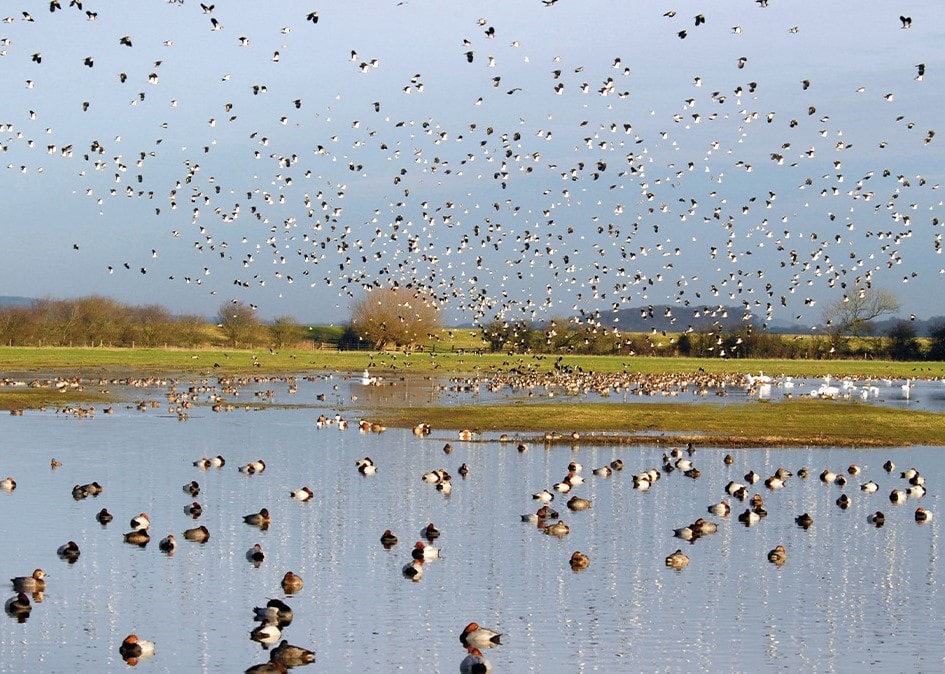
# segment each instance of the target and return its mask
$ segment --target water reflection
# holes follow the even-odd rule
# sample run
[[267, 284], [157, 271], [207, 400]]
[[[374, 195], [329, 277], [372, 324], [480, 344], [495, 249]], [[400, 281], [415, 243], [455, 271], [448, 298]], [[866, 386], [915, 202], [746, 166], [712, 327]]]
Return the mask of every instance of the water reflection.
[[20, 592], [16, 595], [8, 599], [5, 603], [5, 610], [8, 615], [20, 623], [25, 623], [29, 617], [32, 607], [28, 596], [25, 592]]

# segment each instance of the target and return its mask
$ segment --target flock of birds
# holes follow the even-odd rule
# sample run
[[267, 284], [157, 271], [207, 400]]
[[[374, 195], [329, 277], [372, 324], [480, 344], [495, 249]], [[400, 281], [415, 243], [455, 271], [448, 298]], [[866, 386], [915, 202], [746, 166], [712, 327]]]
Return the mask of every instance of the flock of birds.
[[[941, 106], [935, 49], [922, 16], [887, 16], [879, 3], [866, 35], [872, 51], [891, 54], [891, 64], [853, 82], [846, 68], [806, 61], [808, 53], [828, 62], [821, 11], [786, 15], [778, 3], [758, 2], [730, 27], [728, 10], [687, 13], [619, 3], [590, 16], [574, 3], [536, 2], [533, 8], [494, 8], [497, 17], [469, 17], [466, 10], [430, 25], [414, 2], [390, 3], [370, 18], [339, 8], [257, 11], [176, 0], [118, 15], [91, 0], [53, 1], [41, 11], [13, 11], [0, 22], [0, 78], [16, 92], [0, 121], [0, 151], [12, 189], [50, 182], [57, 199], [75, 193], [80, 226], [60, 246], [83, 271], [98, 270], [95, 288], [134, 289], [156, 298], [200, 290], [196, 302], [244, 299], [273, 313], [316, 295], [345, 302], [381, 287], [410, 287], [419, 299], [475, 320], [532, 318], [563, 311], [592, 326], [607, 325], [607, 313], [634, 305], [673, 304], [682, 330], [697, 312], [710, 314], [733, 302], [764, 321], [810, 317], [819, 298], [847, 298], [875, 284], [934, 287], [933, 255], [941, 253], [940, 152], [932, 122]], [[633, 24], [652, 35], [653, 47], [628, 55], [598, 53], [616, 44], [613, 26]], [[366, 20], [408, 29], [411, 53], [370, 35]], [[545, 36], [576, 20], [588, 28], [569, 33], [567, 50], [555, 54]], [[129, 245], [101, 250], [101, 239], [114, 233]], [[126, 279], [109, 287], [107, 273]], [[157, 275], [174, 285], [155, 286]]]
[[915, 379], [910, 378], [901, 383], [895, 383], [892, 379], [886, 378], [879, 380], [861, 380], [849, 377], [836, 380], [830, 375], [823, 376], [821, 383], [806, 390], [797, 386], [798, 382], [791, 376], [779, 378], [766, 375], [761, 371], [758, 375], [746, 374], [744, 381], [749, 395], [755, 395], [761, 398], [770, 398], [773, 388], [782, 389], [785, 397], [793, 397], [796, 388], [800, 396], [824, 399], [860, 399], [865, 401], [878, 398], [882, 390], [897, 390], [900, 397], [908, 401], [911, 397]]
[[[704, 514], [690, 523], [673, 530], [673, 536], [691, 544], [718, 532], [721, 524], [732, 519], [733, 503], [746, 502], [745, 509], [734, 517], [744, 527], [758, 526], [768, 515], [765, 498], [757, 485], [761, 483], [765, 492], [772, 494], [789, 486], [794, 473], [780, 466], [774, 473], [765, 478], [751, 469], [740, 480], [730, 479], [724, 489], [726, 497], [707, 506], [707, 513], [719, 520], [706, 519]], [[570, 528], [550, 506], [556, 495], [571, 493], [574, 487], [584, 483], [581, 464], [573, 460], [568, 466], [566, 476], [550, 490], [544, 489], [532, 496], [543, 505], [536, 512], [522, 515], [522, 521], [535, 524], [546, 534], [562, 538], [570, 534]], [[655, 467], [632, 474], [633, 489], [646, 492], [657, 486], [660, 480], [674, 472], [680, 473], [686, 478], [694, 480], [703, 477], [693, 458], [697, 451], [690, 442], [686, 449], [675, 447], [664, 455], [661, 468]], [[900, 481], [889, 490], [888, 501], [894, 506], [900, 506], [910, 501], [918, 501], [926, 495], [925, 479], [916, 468], [900, 471]], [[863, 468], [852, 463], [845, 471], [822, 470], [818, 478], [824, 485], [834, 485], [842, 490], [854, 479], [862, 480]], [[665, 566], [680, 571], [690, 565], [690, 558], [680, 547], [665, 557]], [[624, 461], [618, 460], [594, 469], [592, 474], [601, 478], [609, 478], [624, 469]], [[767, 560], [778, 567], [787, 563], [787, 550], [783, 544], [777, 544], [767, 555]], [[583, 552], [575, 551], [570, 560], [571, 569], [578, 572], [590, 566], [590, 559]], [[590, 500], [573, 495], [565, 504], [572, 512], [591, 508]], [[881, 490], [879, 484], [872, 479], [859, 484], [859, 490], [864, 497], [869, 497]], [[919, 505], [913, 513], [917, 524], [932, 522], [933, 512]], [[886, 525], [886, 517], [881, 509], [868, 514], [867, 521], [878, 529]], [[814, 518], [806, 512], [793, 517], [796, 525], [806, 531], [814, 525]], [[840, 510], [851, 508], [853, 497], [843, 491], [834, 501]], [[881, 468], [890, 476], [895, 470], [894, 463], [888, 459]], [[800, 479], [808, 479], [812, 472], [805, 466], [796, 472]], [[734, 458], [726, 453], [722, 462], [727, 467], [733, 466]], [[528, 451], [524, 445], [519, 445], [519, 451]]]

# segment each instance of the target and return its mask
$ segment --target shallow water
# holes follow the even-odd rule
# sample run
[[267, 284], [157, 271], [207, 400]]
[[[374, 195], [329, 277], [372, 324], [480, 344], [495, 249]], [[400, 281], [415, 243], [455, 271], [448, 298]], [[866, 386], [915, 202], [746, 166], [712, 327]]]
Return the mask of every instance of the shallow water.
[[[575, 392], [559, 385], [546, 385], [529, 388], [493, 387], [490, 378], [486, 377], [440, 384], [415, 377], [382, 381], [382, 385], [367, 387], [355, 386], [363, 401], [379, 405], [409, 403], [419, 405], [436, 403], [441, 405], [490, 404], [527, 400], [531, 403], [549, 402], [554, 403], [579, 401], [640, 404], [671, 402], [729, 404], [757, 400], [777, 401], [803, 397], [821, 399], [825, 402], [851, 400], [866, 404], [938, 412], [945, 411], [945, 381], [937, 380], [870, 379], [858, 380], [825, 378], [773, 378], [770, 383], [749, 386], [748, 379], [733, 375], [725, 385], [705, 387], [693, 379], [675, 378], [668, 384], [643, 386], [635, 381], [622, 388], [613, 387], [603, 392], [591, 389]], [[316, 387], [322, 382], [306, 382]], [[823, 389], [828, 386], [837, 390]]]
[[[317, 409], [239, 409], [218, 414], [198, 405], [184, 422], [169, 412], [157, 387], [138, 394], [163, 402], [145, 413], [125, 406], [89, 419], [51, 411], [0, 416], [0, 473], [16, 478], [17, 489], [0, 493], [3, 578], [29, 574], [37, 566], [49, 572], [47, 591], [24, 624], [0, 615], [0, 672], [117, 671], [125, 668], [117, 647], [132, 630], [157, 643], [157, 654], [136, 667], [151, 672], [235, 672], [267, 659], [269, 654], [249, 638], [253, 609], [272, 597], [285, 598], [296, 614], [282, 638], [316, 651], [315, 672], [391, 671], [456, 672], [465, 654], [457, 635], [472, 620], [504, 633], [502, 645], [485, 652], [497, 672], [778, 671], [940, 670], [945, 664], [939, 642], [945, 621], [938, 519], [921, 526], [913, 520], [917, 504], [937, 512], [938, 488], [945, 478], [940, 448], [733, 450], [734, 465], [723, 465], [724, 450], [698, 447], [693, 459], [703, 476], [695, 481], [673, 471], [646, 492], [633, 490], [632, 473], [661, 465], [666, 447], [532, 447], [520, 454], [514, 442], [463, 443], [450, 431], [419, 438], [406, 431], [371, 433], [316, 426]], [[748, 529], [734, 517], [746, 507], [734, 500], [730, 518], [708, 516], [705, 507], [723, 498], [725, 483], [753, 470], [765, 477], [781, 465], [793, 471], [808, 465], [813, 476], [770, 493], [758, 482], [769, 516]], [[594, 502], [590, 511], [570, 512], [561, 494], [552, 502], [572, 531], [560, 541], [519, 520], [538, 506], [530, 495], [561, 480], [571, 459], [583, 463], [586, 482], [573, 492]], [[283, 383], [259, 382], [282, 402], [311, 403], [317, 390], [326, 392], [325, 411], [369, 392], [344, 379], [302, 382], [292, 397]], [[427, 563], [422, 579], [414, 584], [400, 574], [426, 523], [435, 521], [444, 558]], [[888, 491], [903, 484], [898, 472], [912, 465], [927, 478], [928, 495], [894, 507]], [[159, 538], [202, 523], [212, 532], [207, 544], [185, 542], [171, 558], [157, 550]], [[143, 549], [121, 541], [132, 515], [150, 513], [153, 541]], [[719, 522], [719, 532], [689, 545], [671, 533], [701, 516]], [[843, 489], [816, 478], [823, 468], [842, 472], [853, 462], [864, 470]], [[454, 492], [447, 498], [419, 476], [439, 466], [453, 474]], [[196, 523], [182, 511], [194, 499], [181, 489], [190, 479], [199, 481], [204, 514]], [[278, 583], [287, 569], [304, 577], [305, 589], [287, 599]], [[241, 516], [268, 507], [273, 523], [266, 532], [245, 524]], [[96, 480], [105, 487], [102, 495], [75, 501], [71, 486]], [[83, 551], [73, 566], [56, 557], [56, 548], [70, 539]], [[679, 573], [664, 566], [664, 557], [680, 547], [692, 561]], [[592, 468], [621, 457], [627, 468], [608, 478], [593, 476]], [[220, 453], [227, 459], [223, 469], [198, 470], [191, 462]], [[567, 561], [575, 549], [590, 555], [590, 568], [574, 574]], [[359, 476], [354, 461], [370, 455], [380, 469], [374, 477]], [[245, 551], [259, 541], [268, 556], [257, 569], [246, 560]], [[789, 552], [783, 568], [766, 562], [766, 553], [779, 543]], [[416, 392], [418, 405], [450, 395], [429, 385]], [[289, 491], [307, 484], [316, 494], [309, 504], [289, 499]], [[263, 457], [266, 471], [249, 477], [236, 467]], [[383, 550], [378, 537], [389, 527], [401, 540], [392, 550]], [[870, 526], [866, 515], [880, 509], [888, 516], [884, 528]], [[793, 522], [803, 511], [813, 515], [814, 525], [805, 532]], [[116, 521], [103, 528], [93, 517], [106, 506]], [[873, 478], [880, 492], [867, 496], [857, 486]], [[841, 492], [853, 499], [847, 511], [834, 504]], [[888, 458], [898, 465], [892, 476], [880, 468]], [[471, 470], [464, 480], [456, 470], [465, 461]], [[240, 392], [244, 403], [255, 399], [249, 389]], [[52, 471], [52, 456], [64, 464]]]

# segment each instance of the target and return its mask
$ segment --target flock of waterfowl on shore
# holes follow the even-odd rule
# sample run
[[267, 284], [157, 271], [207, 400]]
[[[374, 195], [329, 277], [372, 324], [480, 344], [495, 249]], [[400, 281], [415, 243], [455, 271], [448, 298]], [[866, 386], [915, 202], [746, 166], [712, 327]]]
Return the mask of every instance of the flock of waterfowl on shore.
[[506, 391], [525, 394], [529, 397], [583, 396], [593, 394], [601, 398], [620, 396], [628, 398], [676, 398], [687, 395], [696, 398], [727, 397], [734, 391], [745, 392], [749, 397], [770, 398], [774, 390], [779, 390], [784, 398], [845, 399], [876, 400], [880, 398], [908, 400], [918, 378], [912, 377], [902, 380], [848, 376], [837, 378], [827, 375], [806, 382], [802, 377], [785, 376], [773, 377], [761, 371], [757, 375], [734, 372], [707, 372], [702, 370], [686, 373], [645, 373], [629, 371], [606, 373], [586, 371], [581, 368], [555, 368], [550, 371], [532, 371], [513, 368], [505, 372], [496, 372], [477, 379], [453, 379], [448, 388], [454, 392], [477, 392], [482, 385], [495, 395]]

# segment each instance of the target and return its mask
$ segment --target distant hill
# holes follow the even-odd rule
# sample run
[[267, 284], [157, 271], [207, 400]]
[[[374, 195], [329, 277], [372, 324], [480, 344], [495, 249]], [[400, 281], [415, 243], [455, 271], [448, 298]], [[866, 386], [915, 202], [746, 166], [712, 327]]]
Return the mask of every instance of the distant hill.
[[897, 317], [881, 320], [877, 320], [872, 322], [873, 329], [872, 334], [878, 336], [888, 335], [891, 329], [901, 322], [906, 322], [914, 329], [917, 336], [922, 337], [926, 337], [931, 336], [932, 330], [938, 326], [945, 324], [945, 317], [941, 316], [934, 316], [927, 319]]
[[633, 332], [648, 332], [653, 330], [671, 332], [683, 332], [690, 328], [697, 331], [720, 329], [724, 331], [733, 331], [750, 325], [757, 330], [761, 323], [756, 316], [749, 314], [748, 320], [745, 320], [744, 308], [737, 306], [687, 307], [683, 309], [677, 306], [663, 305], [652, 305], [645, 307], [626, 309], [600, 316], [603, 322], [622, 331]]
[[0, 296], [0, 308], [14, 306], [31, 306], [37, 301], [33, 298], [29, 298], [16, 296]]

